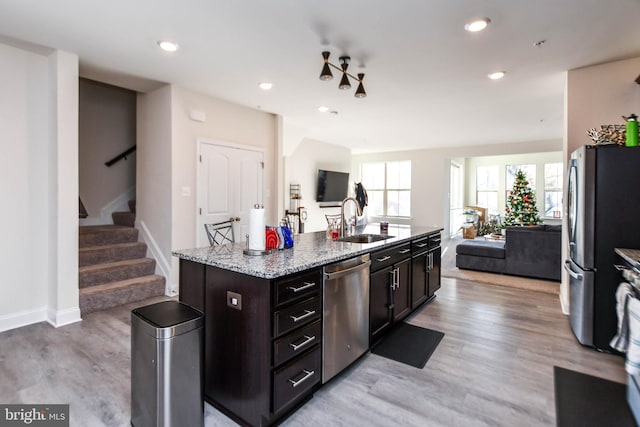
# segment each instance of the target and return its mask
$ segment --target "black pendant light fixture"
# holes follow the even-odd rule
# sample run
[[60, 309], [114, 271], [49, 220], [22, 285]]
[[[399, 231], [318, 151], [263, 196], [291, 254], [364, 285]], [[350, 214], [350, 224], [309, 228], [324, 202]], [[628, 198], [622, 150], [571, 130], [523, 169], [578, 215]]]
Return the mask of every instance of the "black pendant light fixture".
[[320, 80], [327, 81], [325, 80], [330, 80], [334, 77], [333, 76], [331, 72], [328, 59], [329, 59], [330, 53], [331, 52], [325, 51], [322, 54], [324, 59], [324, 63], [320, 76]]
[[350, 59], [350, 57], [346, 56], [340, 56], [339, 60], [341, 64], [342, 72], [343, 74], [339, 85], [339, 89], [344, 90], [350, 89], [351, 85], [348, 78], [347, 69], [349, 65]]
[[355, 97], [360, 98], [366, 97], [366, 93], [363, 86], [362, 81], [364, 77], [364, 73], [359, 73], [358, 76], [358, 86], [354, 95]]
[[332, 67], [337, 70], [341, 71], [342, 75], [338, 88], [342, 90], [347, 90], [351, 88], [350, 78], [358, 82], [358, 85], [354, 96], [358, 98], [363, 98], [367, 96], [363, 86], [364, 73], [359, 73], [357, 78], [349, 73], [347, 72], [350, 61], [350, 56], [341, 56], [339, 59], [341, 66], [339, 67], [329, 62], [330, 52], [324, 51], [322, 54], [324, 62], [320, 76], [320, 80], [326, 81], [327, 80], [331, 80], [333, 76], [330, 68]]

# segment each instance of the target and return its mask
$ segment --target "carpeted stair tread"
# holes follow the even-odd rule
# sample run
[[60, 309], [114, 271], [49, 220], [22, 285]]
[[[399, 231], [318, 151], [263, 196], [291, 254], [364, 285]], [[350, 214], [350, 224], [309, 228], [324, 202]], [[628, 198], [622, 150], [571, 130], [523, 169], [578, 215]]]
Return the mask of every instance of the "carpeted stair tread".
[[130, 279], [136, 277], [150, 275], [154, 273], [156, 263], [154, 259], [148, 258], [139, 258], [137, 259], [125, 260], [79, 267], [79, 287], [82, 288], [99, 285], [106, 283]]
[[165, 278], [158, 275], [149, 275], [141, 277], [114, 282], [80, 289], [80, 310], [84, 314], [109, 308], [128, 303], [142, 300], [156, 296], [164, 295], [165, 291]]
[[122, 243], [138, 242], [138, 230], [134, 228], [116, 225], [99, 225], [97, 226], [84, 226], [79, 228], [79, 248], [108, 245]]
[[148, 246], [143, 242], [133, 242], [131, 243], [123, 243], [82, 248], [79, 249], [79, 267], [125, 260], [128, 259], [145, 258]]
[[112, 212], [112, 219], [114, 224], [123, 226], [128, 227], [134, 227], [135, 223], [136, 214], [132, 212]]

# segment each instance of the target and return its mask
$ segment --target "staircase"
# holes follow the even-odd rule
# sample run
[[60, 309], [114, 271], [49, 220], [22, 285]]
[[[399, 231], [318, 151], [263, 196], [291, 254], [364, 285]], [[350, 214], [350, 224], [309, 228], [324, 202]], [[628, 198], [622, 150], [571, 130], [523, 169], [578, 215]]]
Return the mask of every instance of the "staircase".
[[165, 294], [165, 278], [154, 274], [156, 261], [146, 257], [147, 245], [138, 241], [138, 230], [132, 226], [135, 219], [135, 200], [129, 203], [131, 212], [117, 212], [113, 213], [114, 225], [84, 226], [79, 229], [79, 270], [80, 308], [82, 314], [93, 312]]

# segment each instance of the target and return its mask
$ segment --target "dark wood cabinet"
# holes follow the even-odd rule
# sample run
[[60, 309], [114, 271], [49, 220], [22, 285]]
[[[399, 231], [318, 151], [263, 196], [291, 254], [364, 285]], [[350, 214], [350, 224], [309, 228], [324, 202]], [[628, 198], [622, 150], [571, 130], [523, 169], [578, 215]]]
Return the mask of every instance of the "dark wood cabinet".
[[424, 251], [412, 257], [412, 300], [411, 302], [412, 308], [415, 308], [427, 300], [429, 291], [428, 284], [428, 272], [429, 258], [427, 252]]
[[[322, 334], [320, 317], [322, 313], [321, 291], [322, 287], [322, 270], [317, 268], [275, 280], [264, 279], [181, 259], [180, 264], [180, 300], [205, 312], [204, 351], [204, 387], [205, 399], [240, 424], [258, 426], [271, 425], [305, 399], [321, 384], [321, 350]], [[231, 296], [239, 300], [236, 306], [230, 302]]]
[[372, 261], [370, 279], [370, 345], [378, 340], [393, 322], [401, 320], [411, 312], [411, 253], [410, 243], [371, 253]]
[[434, 295], [437, 290], [441, 288], [441, 248], [437, 246], [437, 248], [430, 250], [428, 254], [428, 260], [429, 264], [428, 273], [428, 296], [430, 297]]
[[[241, 425], [264, 426], [278, 423], [307, 399], [321, 386], [322, 370], [322, 315], [324, 309], [322, 299], [323, 270], [321, 266], [274, 279], [266, 279], [185, 259], [180, 259], [180, 300], [205, 313], [204, 336], [204, 391], [206, 400]], [[440, 286], [440, 234], [436, 233], [382, 248], [371, 253], [370, 288], [370, 345], [378, 341], [394, 323], [402, 320], [422, 303], [429, 300]]]
[[441, 277], [440, 269], [441, 265], [441, 250], [440, 246], [441, 240], [440, 233], [438, 233], [412, 242], [412, 263], [411, 267], [412, 283], [412, 288], [411, 307], [414, 309], [432, 297], [440, 287]]
[[375, 342], [391, 323], [393, 306], [390, 306], [393, 290], [391, 286], [394, 268], [390, 266], [370, 274], [370, 333], [371, 337], [370, 342]]
[[398, 321], [404, 319], [411, 311], [411, 258], [407, 256], [407, 258], [395, 264], [397, 274], [395, 287], [393, 295], [393, 303], [394, 307], [393, 314], [393, 320]]

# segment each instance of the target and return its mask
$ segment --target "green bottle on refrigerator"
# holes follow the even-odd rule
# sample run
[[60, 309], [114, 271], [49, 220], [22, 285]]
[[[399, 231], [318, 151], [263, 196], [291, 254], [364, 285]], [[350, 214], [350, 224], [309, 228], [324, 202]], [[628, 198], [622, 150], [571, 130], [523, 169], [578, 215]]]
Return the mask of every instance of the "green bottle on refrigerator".
[[626, 127], [626, 147], [638, 146], [638, 135], [639, 137], [638, 128], [638, 118], [635, 114], [631, 114], [628, 118], [623, 116], [627, 122]]

